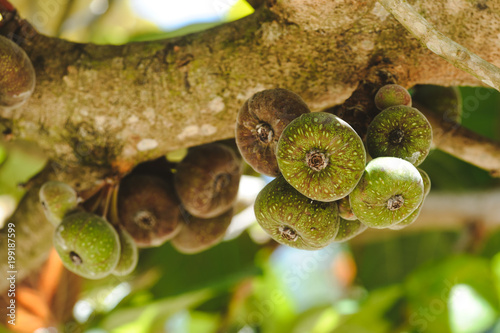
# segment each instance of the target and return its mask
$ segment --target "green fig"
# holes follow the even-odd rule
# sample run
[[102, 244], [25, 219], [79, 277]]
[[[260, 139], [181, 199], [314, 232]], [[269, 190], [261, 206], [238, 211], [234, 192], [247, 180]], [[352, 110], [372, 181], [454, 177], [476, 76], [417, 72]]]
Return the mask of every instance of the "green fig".
[[273, 177], [279, 176], [280, 172], [276, 159], [276, 148], [282, 132], [285, 128], [292, 120], [305, 113], [310, 113], [310, 110], [300, 96], [286, 89], [277, 88], [262, 91], [255, 94], [246, 101], [238, 112], [235, 137], [238, 148], [242, 156], [249, 165], [257, 172]]
[[66, 214], [76, 209], [78, 202], [78, 196], [75, 190], [69, 185], [63, 182], [57, 181], [48, 181], [41, 186], [39, 193], [39, 199], [42, 205], [47, 220], [57, 227], [59, 225]]
[[140, 174], [131, 174], [123, 179], [120, 183], [118, 194], [118, 218], [120, 226], [130, 234], [139, 248], [152, 247], [156, 247], [163, 244], [168, 240], [174, 237], [180, 230], [181, 213], [179, 208], [180, 204], [172, 184], [157, 176], [153, 176]]
[[242, 165], [241, 161], [230, 148], [218, 143], [213, 143], [191, 148], [184, 159], [178, 165], [174, 180], [175, 188], [180, 199], [184, 207], [191, 215], [202, 218], [211, 218], [222, 214], [232, 207], [236, 199], [242, 172]]
[[104, 219], [96, 215], [86, 212], [78, 212], [66, 216], [56, 229], [54, 235], [54, 246], [66, 268], [76, 274], [89, 279], [99, 279], [108, 276], [116, 266], [120, 257], [120, 244], [119, 237], [113, 226]]
[[339, 215], [342, 219], [350, 221], [354, 221], [357, 220], [357, 219], [352, 210], [350, 206], [349, 196], [347, 196], [343, 198], [337, 201], [337, 202], [339, 209]]
[[422, 177], [423, 181], [424, 191], [424, 197], [422, 201], [415, 211], [406, 218], [400, 222], [388, 228], [395, 230], [399, 230], [404, 228], [416, 221], [420, 213], [424, 203], [426, 197], [430, 191], [431, 186], [431, 182], [429, 177], [425, 171], [419, 168], [417, 168], [417, 169]]
[[368, 127], [366, 140], [368, 152], [373, 158], [386, 156], [402, 158], [417, 166], [423, 162], [430, 150], [432, 139], [432, 131], [430, 123], [422, 113], [414, 108], [406, 106], [394, 106], [384, 110], [375, 117]]
[[17, 107], [23, 104], [33, 93], [35, 86], [35, 72], [32, 63], [22, 48], [12, 41], [0, 35], [0, 107], [9, 108]]
[[183, 226], [178, 235], [171, 240], [172, 246], [178, 251], [185, 254], [193, 254], [201, 252], [210, 248], [218, 244], [223, 238], [227, 229], [231, 222], [233, 215], [233, 208], [217, 217], [206, 219], [196, 217], [185, 213]]
[[410, 215], [421, 204], [424, 194], [424, 189], [422, 177], [416, 167], [405, 160], [393, 157], [382, 157], [374, 159], [367, 164], [365, 171], [359, 183], [350, 195], [350, 202], [352, 211], [361, 222], [369, 227], [376, 228], [385, 228], [397, 224]]
[[410, 94], [407, 89], [399, 85], [395, 84], [389, 84], [381, 87], [376, 94], [374, 99], [376, 107], [380, 110], [384, 110], [389, 107], [402, 105], [407, 106], [412, 106], [412, 99]]
[[343, 242], [351, 239], [365, 231], [368, 227], [362, 223], [358, 220], [346, 220], [341, 217], [339, 221], [339, 231], [334, 240], [334, 242]]
[[119, 238], [121, 251], [120, 252], [120, 258], [117, 265], [112, 272], [113, 275], [118, 276], [124, 276], [128, 275], [136, 268], [138, 261], [138, 249], [133, 238], [127, 231], [122, 228], [118, 228], [117, 231]]
[[346, 122], [332, 114], [320, 112], [305, 114], [294, 120], [285, 128], [278, 143], [277, 158], [279, 167], [285, 179], [302, 194], [314, 200], [327, 202], [338, 200], [348, 195], [354, 188], [363, 174], [366, 161], [366, 153], [361, 139], [355, 131]]
[[284, 178], [280, 176], [272, 181], [264, 187], [258, 195], [255, 202], [254, 210], [257, 221], [262, 228], [278, 243], [305, 250], [316, 250], [324, 247], [331, 243], [337, 234], [339, 229], [339, 222], [338, 207], [336, 202], [323, 202], [311, 200], [294, 189]]

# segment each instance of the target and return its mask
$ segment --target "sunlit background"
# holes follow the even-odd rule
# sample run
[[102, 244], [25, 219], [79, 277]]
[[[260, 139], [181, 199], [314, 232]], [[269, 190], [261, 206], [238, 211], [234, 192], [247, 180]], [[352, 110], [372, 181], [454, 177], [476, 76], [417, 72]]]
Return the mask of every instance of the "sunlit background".
[[[404, 233], [395, 232], [389, 236], [331, 245], [322, 250], [313, 252], [296, 250], [274, 244], [255, 222], [252, 204], [258, 192], [270, 180], [258, 176], [248, 168], [240, 186], [237, 212], [223, 242], [210, 250], [191, 256], [177, 253], [168, 243], [158, 248], [141, 250], [138, 269], [131, 275], [123, 278], [112, 277], [97, 281], [83, 280], [66, 273], [55, 273], [58, 259], [54, 253], [40, 271], [21, 285], [26, 291], [24, 301], [28, 303], [37, 300], [29, 291], [43, 292], [41, 277], [58, 280], [47, 313], [31, 309], [25, 315], [27, 319], [14, 328], [19, 332], [93, 332], [135, 333], [158, 332], [193, 333], [237, 332], [242, 333], [324, 333], [328, 332], [353, 333], [411, 332], [454, 333], [500, 333], [500, 232], [484, 235], [479, 244], [468, 230], [433, 230]], [[75, 41], [110, 44], [178, 36], [210, 28], [251, 14], [254, 10], [243, 0], [183, 0], [179, 1], [127, 0], [17, 0], [11, 2], [43, 33]], [[19, 186], [41, 170], [48, 160], [31, 145], [4, 145], [0, 144], [0, 223], [4, 223], [25, 193], [25, 189]], [[433, 151], [421, 167], [430, 175], [433, 184], [432, 193], [483, 191], [499, 188], [500, 184], [487, 173], [440, 151]], [[500, 93], [490, 90], [488, 99], [479, 101], [477, 107], [467, 109], [467, 100], [481, 88], [461, 88], [464, 102], [463, 125], [495, 140], [500, 140]]]

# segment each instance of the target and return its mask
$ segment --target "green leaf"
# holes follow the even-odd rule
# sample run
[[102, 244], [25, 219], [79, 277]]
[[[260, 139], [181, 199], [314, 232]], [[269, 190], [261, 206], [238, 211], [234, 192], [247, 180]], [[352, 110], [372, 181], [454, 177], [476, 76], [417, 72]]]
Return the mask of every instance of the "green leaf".
[[407, 275], [423, 263], [443, 258], [453, 252], [455, 242], [458, 238], [458, 233], [452, 232], [446, 232], [442, 233], [433, 231], [413, 234], [407, 234], [386, 240], [369, 243], [359, 244], [353, 245], [352, 250], [358, 269], [358, 276], [361, 282], [369, 291], [380, 287], [402, 282]]

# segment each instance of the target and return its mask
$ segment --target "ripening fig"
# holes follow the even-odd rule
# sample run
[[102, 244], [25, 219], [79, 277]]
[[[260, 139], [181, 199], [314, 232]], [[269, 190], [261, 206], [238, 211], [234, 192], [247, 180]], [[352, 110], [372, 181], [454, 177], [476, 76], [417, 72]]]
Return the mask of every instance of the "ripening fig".
[[417, 168], [417, 169], [422, 177], [423, 181], [424, 191], [424, 197], [422, 201], [415, 211], [402, 221], [388, 228], [395, 230], [399, 230], [404, 228], [416, 221], [419, 215], [424, 203], [426, 197], [430, 191], [431, 186], [431, 182], [429, 177], [425, 171], [419, 168]]
[[182, 228], [178, 235], [171, 240], [171, 243], [174, 248], [180, 252], [186, 254], [195, 254], [206, 250], [218, 244], [223, 238], [227, 229], [231, 222], [233, 215], [233, 208], [219, 216], [207, 219], [198, 218], [189, 214], [185, 214]]
[[286, 181], [301, 193], [311, 199], [325, 202], [338, 200], [348, 195], [357, 184], [363, 173], [366, 161], [366, 153], [361, 139], [349, 124], [332, 114], [319, 112], [305, 114], [294, 120], [285, 128], [278, 143], [277, 158], [279, 167]]
[[339, 231], [336, 237], [335, 236], [334, 242], [343, 242], [351, 239], [365, 231], [368, 227], [362, 223], [358, 220], [346, 220], [341, 217], [339, 221]]
[[39, 199], [42, 205], [47, 220], [57, 227], [59, 225], [66, 214], [76, 209], [78, 202], [78, 196], [75, 190], [69, 185], [63, 182], [57, 181], [47, 181], [41, 187], [39, 193]]
[[231, 149], [221, 144], [216, 143], [212, 143], [196, 147], [190, 148], [187, 155], [178, 165], [174, 180], [175, 188], [180, 199], [184, 207], [191, 215], [203, 218], [211, 218], [220, 215], [231, 208], [236, 199], [242, 172], [242, 165], [241, 161]]
[[106, 220], [94, 214], [86, 212], [77, 212], [66, 216], [56, 229], [54, 235], [54, 246], [66, 268], [76, 274], [85, 278], [92, 279], [99, 279], [105, 277], [111, 273], [118, 263], [120, 256], [120, 243], [118, 235], [113, 226]]
[[117, 231], [119, 238], [121, 251], [120, 252], [120, 257], [118, 263], [112, 272], [113, 275], [118, 276], [124, 276], [130, 274], [134, 270], [137, 265], [138, 261], [138, 250], [134, 240], [130, 234], [124, 229], [119, 227]]
[[180, 230], [181, 213], [179, 208], [180, 204], [173, 187], [171, 183], [167, 183], [164, 179], [156, 176], [137, 174], [131, 174], [123, 179], [120, 183], [118, 194], [118, 205], [119, 225], [130, 234], [139, 248], [152, 247], [160, 246], [168, 240], [174, 237]]
[[254, 210], [257, 221], [262, 228], [278, 243], [305, 250], [316, 250], [324, 247], [333, 241], [339, 230], [339, 222], [338, 207], [336, 202], [323, 202], [311, 200], [294, 189], [281, 175], [265, 186], [258, 195], [255, 202]]
[[17, 107], [23, 104], [33, 93], [35, 86], [35, 72], [32, 64], [25, 51], [12, 41], [0, 35], [0, 107], [9, 108]]
[[339, 214], [342, 219], [350, 221], [354, 221], [357, 220], [357, 219], [352, 210], [350, 206], [349, 196], [347, 196], [343, 198], [337, 201], [337, 202], [339, 209]]
[[350, 202], [352, 211], [361, 222], [369, 227], [376, 228], [385, 228], [397, 224], [410, 215], [421, 204], [424, 194], [424, 189], [422, 177], [416, 167], [405, 160], [393, 157], [382, 157], [374, 159], [367, 164], [365, 171], [359, 183], [350, 195]]
[[395, 106], [386, 109], [377, 115], [373, 120], [368, 127], [366, 139], [367, 147], [369, 153], [373, 158], [386, 156], [402, 158], [417, 166], [423, 162], [430, 150], [432, 139], [432, 131], [430, 123], [422, 113], [414, 108], [406, 106]]
[[383, 110], [389, 107], [402, 105], [407, 106], [412, 106], [412, 99], [407, 89], [399, 85], [395, 84], [389, 84], [381, 87], [376, 94], [374, 99], [376, 107], [380, 110]]
[[275, 177], [280, 174], [275, 154], [278, 141], [284, 128], [294, 119], [303, 114], [311, 112], [300, 96], [286, 89], [277, 88], [262, 91], [255, 94], [246, 101], [239, 111], [236, 126], [236, 142], [242, 156], [251, 167], [258, 172], [270, 176]]

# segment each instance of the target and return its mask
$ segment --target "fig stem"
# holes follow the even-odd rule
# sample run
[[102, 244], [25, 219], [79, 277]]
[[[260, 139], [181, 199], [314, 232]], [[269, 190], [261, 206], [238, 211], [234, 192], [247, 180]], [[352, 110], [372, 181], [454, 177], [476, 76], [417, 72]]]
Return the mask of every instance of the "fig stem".
[[312, 150], [306, 154], [306, 162], [308, 166], [312, 169], [316, 171], [320, 171], [327, 167], [329, 160], [329, 158], [323, 153], [317, 150]]
[[257, 137], [258, 135], [259, 140], [265, 144], [272, 142], [274, 136], [274, 132], [272, 128], [269, 124], [265, 123], [258, 123], [256, 127]]
[[387, 207], [390, 211], [394, 211], [402, 207], [404, 203], [404, 199], [403, 196], [399, 195], [396, 195], [392, 197], [387, 201]]

